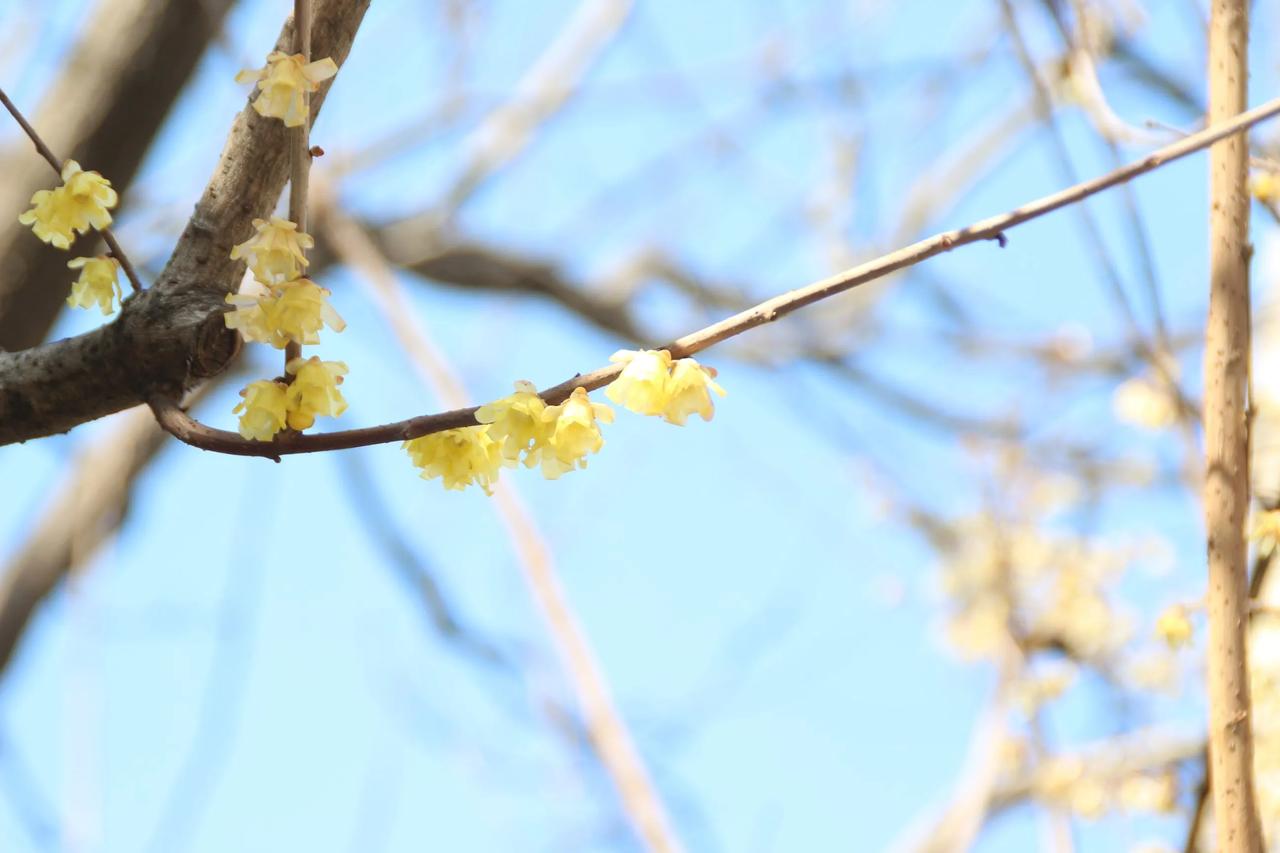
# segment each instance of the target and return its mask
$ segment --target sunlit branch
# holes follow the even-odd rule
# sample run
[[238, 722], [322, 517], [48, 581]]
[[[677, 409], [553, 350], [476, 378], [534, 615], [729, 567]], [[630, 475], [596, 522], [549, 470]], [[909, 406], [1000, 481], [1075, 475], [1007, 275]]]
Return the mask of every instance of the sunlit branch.
[[[1205, 148], [1280, 113], [1280, 99], [1275, 99], [1232, 119], [1183, 138], [1119, 169], [960, 229], [946, 231], [804, 287], [777, 296], [669, 343], [666, 347], [674, 357], [687, 357], [722, 341], [778, 319], [797, 310], [964, 245], [982, 241], [1004, 242], [1009, 229], [1076, 203]], [[473, 406], [372, 427], [327, 433], [278, 436], [273, 442], [254, 442], [228, 431], [212, 428], [193, 420], [172, 400], [157, 395], [148, 400], [162, 426], [185, 443], [202, 449], [235, 455], [277, 458], [286, 455], [336, 450], [400, 441], [448, 429], [476, 425]], [[562, 403], [577, 386], [592, 391], [610, 383], [622, 368], [614, 364], [572, 377], [539, 393], [550, 404]]]

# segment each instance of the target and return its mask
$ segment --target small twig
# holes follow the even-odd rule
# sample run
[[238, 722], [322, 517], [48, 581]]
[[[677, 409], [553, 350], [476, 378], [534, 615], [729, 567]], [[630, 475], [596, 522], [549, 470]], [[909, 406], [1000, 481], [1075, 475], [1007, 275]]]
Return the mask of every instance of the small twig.
[[[50, 165], [60, 177], [62, 170], [62, 162], [53, 152], [5, 92], [0, 88], [0, 100], [34, 145], [37, 151]], [[136, 270], [110, 229], [102, 229], [101, 234], [109, 249], [112, 256], [118, 261], [135, 293], [140, 292], [144, 289]]]
[[[1280, 97], [1171, 144], [1098, 178], [1083, 182], [997, 216], [981, 220], [963, 228], [944, 232], [804, 287], [777, 296], [677, 340], [664, 347], [676, 358], [692, 355], [722, 341], [774, 321], [801, 308], [967, 244], [995, 239], [1010, 229], [1083, 200], [1230, 137], [1280, 113]], [[257, 442], [244, 439], [237, 434], [205, 426], [188, 417], [173, 401], [155, 397], [149, 400], [162, 426], [184, 442], [203, 449], [236, 455], [276, 458], [285, 455], [336, 450], [404, 440], [435, 432], [476, 424], [473, 407], [422, 416], [379, 426], [322, 434], [279, 435], [274, 442]], [[616, 364], [575, 376], [539, 393], [550, 405], [564, 401], [577, 386], [591, 391], [610, 383], [622, 369]]]
[[[290, 158], [290, 179], [289, 218], [296, 226], [298, 232], [305, 232], [307, 228], [307, 206], [311, 157], [309, 148], [310, 114], [310, 93], [304, 86], [302, 94], [304, 107], [302, 124], [289, 132]], [[312, 0], [294, 0], [294, 53], [302, 55], [303, 66], [311, 61]], [[284, 365], [301, 356], [302, 348], [300, 343], [289, 340], [284, 351]], [[283, 372], [286, 381], [292, 381], [287, 369]]]

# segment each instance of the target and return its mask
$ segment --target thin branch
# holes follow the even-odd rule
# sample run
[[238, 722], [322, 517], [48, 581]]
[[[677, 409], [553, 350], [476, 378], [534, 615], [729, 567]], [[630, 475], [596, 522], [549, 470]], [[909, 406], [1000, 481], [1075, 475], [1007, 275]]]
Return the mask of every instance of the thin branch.
[[[302, 123], [289, 131], [290, 174], [289, 219], [295, 223], [298, 232], [305, 232], [307, 228], [307, 203], [311, 160], [309, 136], [311, 124], [310, 115], [310, 92], [304, 87], [302, 91], [303, 105]], [[294, 0], [294, 54], [300, 54], [304, 65], [311, 61], [312, 0]], [[301, 356], [302, 347], [300, 343], [290, 339], [284, 350], [284, 365]], [[292, 381], [287, 369], [283, 373], [287, 381]]]
[[[1280, 98], [1181, 139], [1119, 169], [960, 229], [946, 231], [804, 287], [777, 296], [681, 338], [664, 347], [675, 357], [689, 356], [729, 338], [774, 321], [801, 308], [967, 244], [988, 240], [1005, 242], [1005, 231], [1124, 183], [1202, 149], [1280, 113]], [[474, 406], [373, 427], [328, 433], [277, 436], [273, 442], [254, 442], [228, 431], [208, 427], [188, 417], [173, 400], [157, 395], [148, 400], [162, 426], [185, 443], [207, 450], [235, 455], [277, 458], [285, 455], [336, 450], [405, 440], [438, 431], [475, 425]], [[591, 391], [610, 383], [622, 369], [615, 364], [574, 376], [539, 393], [550, 405], [564, 401], [577, 386]]]
[[[60, 177], [62, 171], [62, 162], [52, 151], [5, 92], [0, 88], [0, 100], [32, 142], [38, 152], [50, 165]], [[135, 269], [112, 232], [108, 227], [100, 232], [112, 255], [120, 264], [135, 293], [141, 292], [144, 288]]]

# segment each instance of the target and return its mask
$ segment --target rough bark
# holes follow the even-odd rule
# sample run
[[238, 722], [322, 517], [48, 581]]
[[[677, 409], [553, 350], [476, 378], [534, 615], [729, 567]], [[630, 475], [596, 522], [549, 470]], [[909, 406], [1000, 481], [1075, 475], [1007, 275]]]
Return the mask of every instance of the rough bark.
[[[130, 185], [154, 137], [235, 0], [104, 0], [86, 22], [82, 34], [32, 120], [58, 156], [73, 159], [107, 176], [121, 192]], [[30, 145], [22, 142], [0, 155], [0, 210], [15, 212], [0, 219], [0, 302], [0, 349], [17, 350], [33, 347], [44, 339], [64, 301], [72, 275], [66, 268], [68, 255], [32, 238], [30, 229], [16, 222], [16, 212], [23, 210], [34, 191], [56, 184], [56, 175], [41, 165]], [[83, 237], [77, 253], [88, 254], [91, 240]]]
[[[1208, 673], [1210, 774], [1218, 850], [1224, 853], [1261, 853], [1263, 843], [1254, 788], [1252, 725], [1245, 630], [1248, 622], [1247, 546], [1244, 527], [1249, 503], [1247, 397], [1250, 338], [1248, 259], [1249, 196], [1246, 189], [1248, 153], [1244, 134], [1223, 139], [1210, 150], [1210, 302], [1206, 329], [1204, 421], [1206, 471], [1203, 496], [1206, 517], [1208, 572]], [[1248, 12], [1246, 0], [1213, 0], [1209, 44], [1210, 123], [1226, 121], [1243, 111], [1246, 105]]]

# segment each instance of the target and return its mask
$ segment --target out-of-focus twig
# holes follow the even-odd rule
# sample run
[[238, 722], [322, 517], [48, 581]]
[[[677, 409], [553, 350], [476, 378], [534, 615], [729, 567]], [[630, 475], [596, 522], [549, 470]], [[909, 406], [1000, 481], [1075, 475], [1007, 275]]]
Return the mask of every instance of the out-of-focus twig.
[[527, 147], [537, 129], [564, 106], [626, 21], [633, 7], [633, 0], [590, 0], [579, 6], [559, 35], [545, 50], [518, 86], [513, 97], [490, 114], [469, 140], [466, 162], [441, 204], [445, 219], [461, 207], [483, 182]]
[[[623, 719], [613, 703], [605, 678], [561, 587], [549, 548], [513, 488], [501, 481], [494, 486], [494, 503], [509, 535], [531, 593], [548, 626], [550, 633], [582, 709], [585, 726], [594, 748], [618, 792], [623, 807], [640, 839], [653, 851], [674, 851], [682, 849], [662, 802]], [[361, 229], [317, 193], [316, 198], [321, 227], [341, 259], [364, 277], [375, 303], [427, 385], [447, 404], [458, 405], [468, 401], [466, 390], [445, 358], [415, 319], [391, 268]]]

